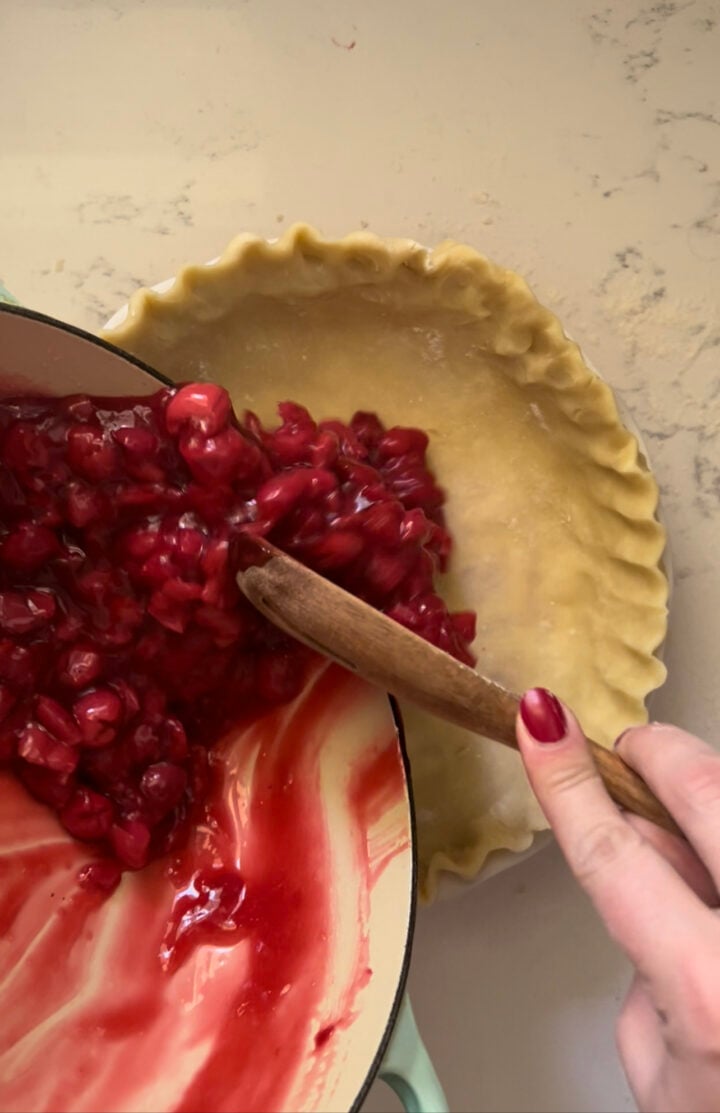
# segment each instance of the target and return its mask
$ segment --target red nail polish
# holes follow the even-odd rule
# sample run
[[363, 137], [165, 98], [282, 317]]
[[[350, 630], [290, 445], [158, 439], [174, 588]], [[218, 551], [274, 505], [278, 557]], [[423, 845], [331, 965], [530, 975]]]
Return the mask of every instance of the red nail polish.
[[523, 696], [520, 703], [520, 712], [524, 725], [535, 740], [542, 743], [556, 742], [561, 740], [565, 735], [567, 727], [563, 709], [557, 698], [550, 692], [542, 688], [535, 688], [527, 691]]

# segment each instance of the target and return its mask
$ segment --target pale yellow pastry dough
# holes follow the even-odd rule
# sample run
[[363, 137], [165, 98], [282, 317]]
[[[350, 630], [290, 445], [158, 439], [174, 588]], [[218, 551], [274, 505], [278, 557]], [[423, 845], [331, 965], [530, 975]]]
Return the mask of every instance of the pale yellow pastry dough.
[[[667, 580], [660, 568], [665, 536], [656, 519], [657, 488], [634, 438], [621, 424], [612, 392], [587, 366], [555, 317], [538, 303], [523, 280], [464, 246], [447, 243], [430, 252], [406, 240], [383, 241], [365, 232], [327, 243], [306, 226], [296, 226], [276, 244], [241, 236], [215, 264], [185, 268], [165, 295], [141, 290], [131, 299], [127, 321], [104, 336], [177, 380], [210, 377], [228, 386], [238, 411], [248, 407], [272, 421], [276, 402], [290, 398], [307, 405], [315, 416], [349, 418], [356, 408], [376, 410], [386, 423], [418, 424], [431, 434], [431, 462], [448, 493], [447, 516], [457, 544], [443, 590], [452, 606], [478, 611], [478, 669], [516, 690], [543, 683], [573, 705], [590, 734], [607, 745], [625, 725], [645, 719], [644, 698], [663, 679], [663, 667], [654, 654], [666, 631]], [[495, 849], [523, 850], [546, 825], [514, 753], [404, 708], [418, 819], [421, 891], [431, 898], [441, 868], [471, 878]]]

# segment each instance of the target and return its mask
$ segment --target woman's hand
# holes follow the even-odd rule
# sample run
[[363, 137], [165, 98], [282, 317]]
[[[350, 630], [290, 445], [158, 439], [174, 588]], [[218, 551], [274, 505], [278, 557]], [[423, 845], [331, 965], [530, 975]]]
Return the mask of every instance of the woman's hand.
[[720, 756], [699, 739], [671, 726], [655, 724], [627, 730], [615, 744], [621, 757], [644, 778], [687, 836], [688, 844], [640, 819], [620, 812], [611, 801], [595, 769], [580, 727], [568, 709], [543, 689], [532, 689], [522, 698], [517, 734], [528, 776], [573, 873], [589, 895], [612, 936], [636, 967], [635, 977], [618, 1021], [617, 1040], [621, 1058], [639, 1108], [647, 1113], [716, 1113], [720, 1110], [720, 920], [716, 911], [720, 881]]

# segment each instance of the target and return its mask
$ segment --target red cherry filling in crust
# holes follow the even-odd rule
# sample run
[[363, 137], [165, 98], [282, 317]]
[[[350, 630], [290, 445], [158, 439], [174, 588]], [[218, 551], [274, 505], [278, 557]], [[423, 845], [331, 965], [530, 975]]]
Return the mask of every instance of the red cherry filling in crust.
[[313, 420], [303, 406], [281, 403], [279, 428], [268, 431], [251, 412], [239, 424], [225, 389], [204, 382], [165, 390], [147, 398], [11, 398], [0, 401], [0, 760], [11, 765], [29, 792], [52, 808], [72, 836], [96, 843], [103, 857], [83, 870], [82, 883], [110, 893], [126, 870], [180, 847], [209, 782], [208, 751], [228, 727], [292, 699], [301, 689], [311, 655], [252, 609], [236, 587], [236, 541], [245, 530], [262, 536], [459, 659], [472, 664], [473, 614], [450, 614], [434, 588], [434, 575], [446, 567], [451, 545], [442, 514], [444, 497], [426, 463], [427, 436], [417, 428], [384, 428], [375, 414], [357, 413], [350, 423]]

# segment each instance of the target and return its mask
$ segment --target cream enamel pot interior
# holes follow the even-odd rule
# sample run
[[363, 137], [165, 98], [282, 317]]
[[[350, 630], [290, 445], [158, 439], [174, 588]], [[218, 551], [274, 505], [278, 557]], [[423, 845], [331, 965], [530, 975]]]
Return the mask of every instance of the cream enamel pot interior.
[[[415, 1032], [409, 1005], [403, 1002], [415, 909], [416, 871], [413, 812], [406, 757], [393, 712], [386, 696], [332, 667], [321, 666], [309, 687], [292, 706], [259, 722], [267, 748], [279, 744], [310, 713], [314, 742], [297, 773], [316, 779], [325, 842], [332, 926], [317, 967], [321, 983], [309, 1015], [296, 1014], [294, 1024], [283, 1026], [274, 1015], [291, 1006], [295, 987], [287, 986], [273, 1016], [258, 1034], [250, 1099], [229, 1080], [228, 1091], [213, 1108], [358, 1109], [376, 1073], [386, 1077], [410, 1109], [444, 1109], [444, 1099]], [[42, 845], [47, 867], [24, 895], [0, 976], [0, 1100], [4, 1110], [177, 1109], [191, 1088], [193, 1073], [212, 1053], [220, 1019], [225, 1024], [223, 988], [244, 976], [246, 958], [242, 948], [199, 947], [167, 991], [159, 1018], [139, 1023], [110, 1049], [102, 1032], [88, 1027], [99, 1002], [128, 1008], [144, 932], [137, 920], [143, 877], [129, 874], [80, 939], [73, 939], [71, 973], [46, 997], [30, 994], [34, 1007], [24, 1016], [18, 990], [38, 986], [59, 921], [58, 898], [75, 899], [77, 867], [88, 854], [63, 833], [51, 813], [25, 795], [8, 774], [0, 775], [0, 839], [9, 869], [0, 885], [17, 885], [27, 848]], [[167, 381], [142, 363], [86, 333], [35, 313], [0, 305], [0, 378], [5, 396], [24, 393], [138, 395], [152, 393]], [[251, 795], [257, 748], [242, 730], [220, 746], [228, 793], [241, 790]], [[372, 805], [357, 809], [357, 782], [380, 762], [386, 774], [367, 799]], [[263, 1070], [281, 1074], [289, 1062], [281, 1092], [264, 1084]], [[83, 1083], [63, 1092], [57, 1078], [83, 1077]], [[22, 1013], [21, 1039], [11, 1023]], [[91, 1062], [103, 1062], [103, 1070], [86, 1069]]]

